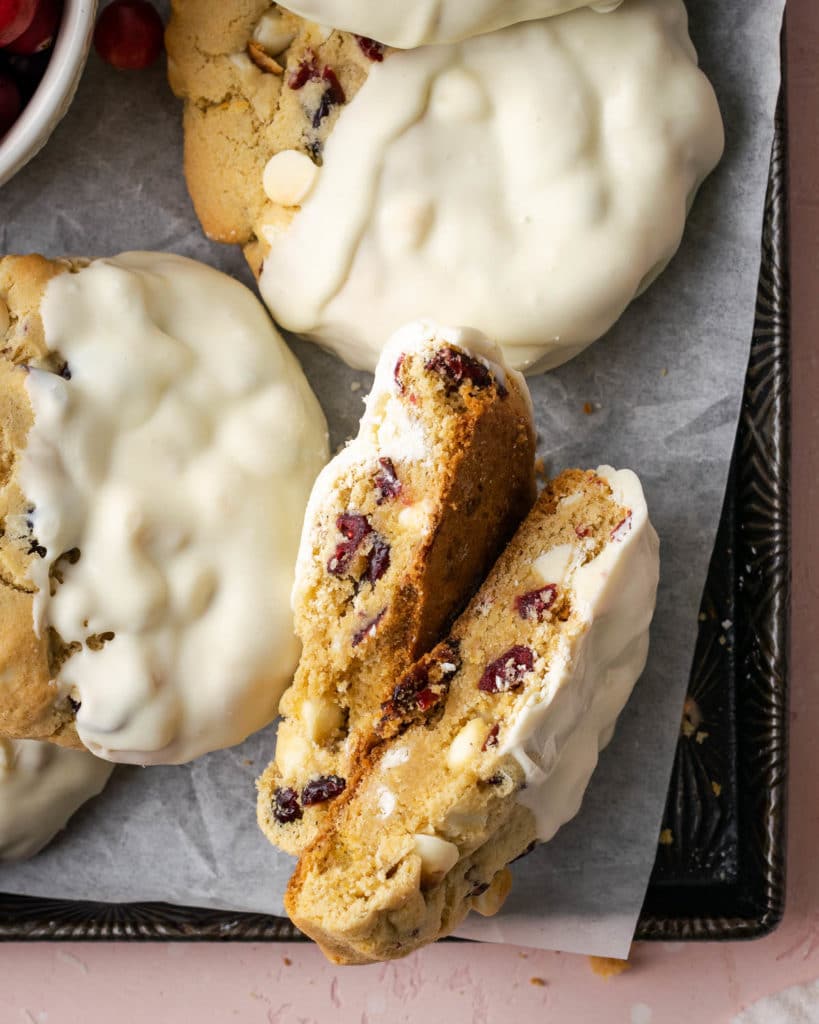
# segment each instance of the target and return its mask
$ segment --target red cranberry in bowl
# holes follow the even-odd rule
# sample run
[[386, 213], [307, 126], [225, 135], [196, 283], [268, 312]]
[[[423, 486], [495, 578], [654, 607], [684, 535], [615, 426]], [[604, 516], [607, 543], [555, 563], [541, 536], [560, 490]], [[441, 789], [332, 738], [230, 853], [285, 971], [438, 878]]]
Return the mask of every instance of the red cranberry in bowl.
[[62, 14], [62, 0], [39, 0], [33, 19], [27, 29], [12, 42], [8, 47], [9, 52], [16, 55], [31, 55], [40, 53], [52, 47], [59, 25]]
[[22, 102], [20, 92], [16, 83], [9, 75], [0, 72], [0, 138], [2, 138], [14, 123], [20, 111]]
[[115, 0], [100, 13], [94, 33], [94, 46], [102, 59], [119, 70], [137, 70], [147, 68], [156, 61], [163, 48], [164, 27], [158, 11], [148, 0]]
[[37, 6], [37, 0], [0, 0], [0, 47], [6, 47], [21, 35], [29, 26], [34, 18]]

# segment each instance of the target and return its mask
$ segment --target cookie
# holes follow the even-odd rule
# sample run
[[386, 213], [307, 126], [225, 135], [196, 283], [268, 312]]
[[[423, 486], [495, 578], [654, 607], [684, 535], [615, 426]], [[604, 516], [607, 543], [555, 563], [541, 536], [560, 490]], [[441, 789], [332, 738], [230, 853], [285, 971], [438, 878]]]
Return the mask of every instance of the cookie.
[[459, 0], [425, 0], [408, 4], [386, 3], [380, 0], [288, 0], [285, 7], [306, 18], [378, 40], [393, 47], [410, 48], [431, 44], [459, 42], [469, 37], [488, 33], [520, 22], [558, 15], [588, 5], [600, 13], [608, 13], [623, 1], [596, 2], [592, 0], [473, 0], [469, 4]]
[[[243, 244], [265, 300], [279, 324], [321, 344], [355, 367], [373, 370], [386, 337], [422, 312], [438, 322], [470, 325], [499, 341], [509, 364], [534, 373], [561, 364], [606, 333], [633, 300], [659, 275], [678, 249], [694, 194], [723, 154], [723, 127], [714, 91], [698, 66], [682, 0], [631, 0], [604, 17], [589, 8], [515, 25], [459, 43], [408, 50], [386, 50], [339, 30], [324, 29], [261, 4], [204, 5], [178, 0], [168, 34], [171, 83], [185, 101], [186, 175], [197, 210], [210, 236]], [[267, 48], [281, 75], [252, 62], [266, 17], [281, 19], [290, 27]]]
[[0, 261], [0, 298], [8, 312], [0, 362], [0, 515], [0, 612], [0, 664], [6, 684], [0, 693], [0, 734], [83, 745], [110, 761], [175, 764], [236, 743], [271, 721], [298, 659], [298, 647], [288, 602], [303, 513], [315, 477], [327, 459], [325, 419], [294, 357], [276, 334], [262, 306], [243, 285], [199, 263], [168, 254], [130, 253], [80, 266], [12, 256]]
[[367, 746], [395, 681], [420, 655], [431, 648], [466, 603], [534, 501], [535, 438], [529, 393], [522, 376], [505, 368], [499, 349], [477, 333], [420, 322], [401, 330], [384, 348], [358, 436], [323, 470], [313, 490], [305, 520], [294, 586], [295, 620], [304, 649], [295, 682], [282, 699], [275, 760], [259, 781], [259, 823], [271, 841], [290, 853], [299, 853], [322, 827], [331, 804], [343, 792], [353, 765]]
[[0, 862], [27, 859], [38, 853], [62, 830], [79, 807], [102, 791], [113, 769], [111, 765], [84, 751], [63, 749], [50, 743], [0, 738]]
[[379, 736], [321, 834], [302, 854], [284, 900], [294, 924], [314, 939], [334, 962], [363, 963], [400, 957], [453, 931], [471, 908], [488, 914], [498, 909], [511, 885], [507, 865], [537, 842], [545, 842], [578, 811], [601, 748], [611, 739], [617, 718], [645, 664], [659, 572], [657, 538], [649, 519], [641, 487], [633, 473], [603, 467], [596, 472], [566, 471], [549, 485], [448, 637], [400, 678], [382, 709]]

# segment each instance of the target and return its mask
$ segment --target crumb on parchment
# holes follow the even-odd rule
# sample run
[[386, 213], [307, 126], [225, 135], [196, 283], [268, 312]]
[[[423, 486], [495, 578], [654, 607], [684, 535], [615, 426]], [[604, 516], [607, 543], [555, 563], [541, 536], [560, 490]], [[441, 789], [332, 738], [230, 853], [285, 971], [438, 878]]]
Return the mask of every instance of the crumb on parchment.
[[606, 957], [590, 956], [588, 958], [591, 969], [595, 974], [607, 981], [631, 969], [630, 961]]

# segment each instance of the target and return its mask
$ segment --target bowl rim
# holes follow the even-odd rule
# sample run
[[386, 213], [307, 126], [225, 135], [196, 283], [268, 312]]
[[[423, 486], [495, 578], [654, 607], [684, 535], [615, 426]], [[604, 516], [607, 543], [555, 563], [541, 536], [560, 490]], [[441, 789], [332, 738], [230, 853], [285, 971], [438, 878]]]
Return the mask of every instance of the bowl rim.
[[51, 134], [62, 116], [80, 72], [87, 58], [89, 43], [95, 20], [97, 0], [66, 0], [52, 54], [42, 79], [28, 103], [0, 143], [0, 185], [20, 169], [25, 162], [34, 155]]

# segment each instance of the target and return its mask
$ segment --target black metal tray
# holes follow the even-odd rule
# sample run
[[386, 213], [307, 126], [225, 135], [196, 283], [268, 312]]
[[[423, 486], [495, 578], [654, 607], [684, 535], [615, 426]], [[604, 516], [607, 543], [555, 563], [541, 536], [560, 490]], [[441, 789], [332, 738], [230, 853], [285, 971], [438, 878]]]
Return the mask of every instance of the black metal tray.
[[[787, 656], [790, 575], [789, 558], [789, 386], [786, 163], [784, 113], [780, 107], [771, 166], [756, 320], [743, 406], [722, 519], [700, 613], [700, 631], [666, 809], [663, 835], [637, 931], [638, 940], [735, 939], [763, 936], [777, 925], [784, 910]], [[303, 939], [289, 921], [264, 915], [234, 914], [151, 903], [118, 905], [38, 899], [0, 894], [0, 940], [207, 940], [282, 941]]]

